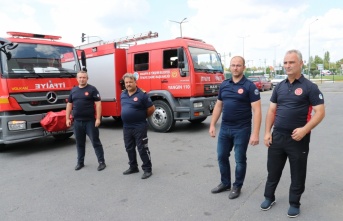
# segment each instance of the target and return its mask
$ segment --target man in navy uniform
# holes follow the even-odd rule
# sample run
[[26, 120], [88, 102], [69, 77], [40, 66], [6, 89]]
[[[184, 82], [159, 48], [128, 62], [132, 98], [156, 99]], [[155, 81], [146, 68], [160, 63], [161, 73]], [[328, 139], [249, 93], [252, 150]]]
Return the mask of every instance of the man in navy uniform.
[[[305, 78], [301, 73], [303, 64], [302, 55], [299, 50], [291, 50], [286, 52], [284, 59], [284, 68], [289, 78], [282, 81], [275, 87], [270, 100], [270, 105], [266, 117], [264, 142], [268, 149], [268, 158], [267, 165], [268, 175], [264, 194], [265, 198], [260, 207], [265, 211], [270, 209], [275, 203], [275, 191], [280, 180], [284, 166], [288, 158], [290, 166], [291, 178], [291, 183], [289, 191], [289, 205], [288, 216], [292, 218], [297, 217], [300, 213], [300, 198], [305, 189], [305, 183], [311, 131], [314, 128], [321, 122], [325, 115], [324, 99], [322, 94], [317, 85]], [[313, 110], [315, 115], [310, 116]], [[273, 133], [270, 132], [273, 126]]]
[[84, 167], [85, 150], [86, 134], [91, 141], [97, 157], [99, 164], [98, 171], [104, 170], [106, 166], [104, 157], [104, 153], [102, 144], [99, 138], [99, 130], [98, 128], [101, 122], [101, 100], [100, 95], [97, 89], [93, 86], [87, 83], [88, 79], [88, 75], [86, 71], [81, 71], [77, 73], [77, 80], [79, 85], [73, 88], [70, 93], [66, 109], [66, 124], [69, 128], [71, 125], [70, 114], [73, 109], [74, 127], [74, 132], [76, 140], [77, 152], [77, 164], [74, 170], [79, 170]]
[[121, 116], [123, 123], [123, 131], [125, 147], [128, 155], [129, 161], [129, 169], [122, 173], [126, 175], [139, 172], [138, 165], [136, 157], [136, 146], [137, 146], [140, 157], [143, 163], [142, 165], [142, 169], [144, 172], [141, 178], [144, 179], [149, 178], [152, 174], [152, 167], [150, 153], [148, 146], [148, 140], [147, 133], [148, 127], [147, 122], [147, 118], [153, 114], [155, 110], [155, 106], [153, 104], [151, 99], [144, 91], [137, 87], [136, 78], [132, 73], [126, 73], [123, 77], [124, 82], [126, 90], [123, 91], [121, 95], [121, 108], [122, 106]]
[[[224, 81], [220, 86], [217, 102], [214, 108], [209, 130], [210, 137], [216, 137], [216, 131], [215, 125], [222, 113], [222, 120], [217, 143], [217, 155], [221, 179], [221, 183], [210, 191], [214, 194], [229, 190], [229, 199], [234, 199], [239, 197], [245, 178], [247, 167], [247, 158], [246, 156], [248, 145], [259, 145], [259, 134], [261, 122], [261, 105], [260, 94], [254, 83], [244, 77], [245, 63], [244, 57], [238, 56], [234, 56], [230, 62], [230, 69], [232, 74], [231, 78]], [[231, 182], [231, 172], [229, 158], [231, 152], [234, 147], [234, 156], [236, 164], [235, 173], [235, 182]]]

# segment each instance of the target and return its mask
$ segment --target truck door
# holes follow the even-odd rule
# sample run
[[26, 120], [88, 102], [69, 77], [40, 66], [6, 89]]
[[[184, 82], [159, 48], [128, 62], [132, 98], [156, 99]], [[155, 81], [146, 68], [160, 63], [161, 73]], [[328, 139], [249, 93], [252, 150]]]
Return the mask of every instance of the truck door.
[[[191, 88], [190, 84], [191, 82], [189, 73], [188, 64], [185, 54], [182, 54], [182, 58], [178, 55], [178, 51], [175, 47], [175, 49], [167, 49], [163, 50], [163, 67], [164, 73], [161, 79], [161, 86], [162, 90], [167, 90], [172, 93], [174, 97], [178, 97], [189, 96], [191, 93]], [[182, 49], [181, 52], [184, 53]], [[178, 60], [181, 58], [181, 61]]]
[[133, 64], [133, 73], [135, 74], [137, 81], [137, 86], [142, 89], [146, 91], [150, 91], [152, 89], [150, 85], [154, 85], [155, 88], [157, 85], [152, 84], [151, 79], [152, 81], [152, 77], [151, 72], [152, 68], [150, 62], [150, 51], [145, 51], [147, 52], [135, 53], [132, 54]]

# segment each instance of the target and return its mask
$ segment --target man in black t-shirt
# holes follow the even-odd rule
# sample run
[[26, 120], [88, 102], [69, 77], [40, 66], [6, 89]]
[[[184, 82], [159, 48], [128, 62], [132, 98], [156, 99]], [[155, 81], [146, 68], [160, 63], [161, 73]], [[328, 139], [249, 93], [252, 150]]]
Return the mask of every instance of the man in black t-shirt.
[[79, 85], [73, 88], [70, 93], [66, 109], [66, 123], [69, 128], [71, 125], [71, 121], [69, 117], [73, 109], [74, 127], [74, 132], [76, 140], [78, 158], [77, 156], [77, 164], [74, 170], [79, 170], [84, 166], [85, 150], [86, 134], [91, 141], [97, 157], [99, 164], [98, 171], [104, 170], [106, 166], [104, 157], [104, 153], [102, 144], [99, 138], [99, 130], [98, 128], [101, 122], [101, 100], [100, 95], [98, 91], [94, 86], [87, 84], [88, 78], [88, 74], [84, 71], [80, 71], [77, 75], [77, 80]]
[[[298, 50], [291, 50], [285, 53], [284, 62], [284, 68], [288, 78], [282, 81], [275, 87], [271, 97], [268, 111], [266, 117], [264, 143], [268, 148], [268, 160], [267, 165], [268, 175], [265, 187], [264, 195], [265, 199], [260, 206], [263, 211], [269, 210], [275, 203], [275, 192], [281, 177], [283, 169], [288, 158], [289, 162], [291, 177], [291, 183], [289, 191], [289, 205], [288, 216], [292, 218], [297, 217], [300, 213], [300, 198], [305, 189], [305, 183], [311, 131], [314, 128], [321, 122], [325, 115], [324, 98], [317, 85], [305, 78], [301, 73], [303, 64], [302, 55]], [[312, 111], [315, 112], [311, 117]]]

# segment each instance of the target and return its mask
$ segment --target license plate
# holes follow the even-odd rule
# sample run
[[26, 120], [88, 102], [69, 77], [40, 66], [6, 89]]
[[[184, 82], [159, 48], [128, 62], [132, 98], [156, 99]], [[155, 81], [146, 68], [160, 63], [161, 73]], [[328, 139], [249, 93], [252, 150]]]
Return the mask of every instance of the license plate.
[[64, 134], [67, 132], [64, 130], [62, 131], [58, 131], [54, 132], [44, 131], [44, 135], [47, 135], [45, 136], [50, 135], [60, 134]]

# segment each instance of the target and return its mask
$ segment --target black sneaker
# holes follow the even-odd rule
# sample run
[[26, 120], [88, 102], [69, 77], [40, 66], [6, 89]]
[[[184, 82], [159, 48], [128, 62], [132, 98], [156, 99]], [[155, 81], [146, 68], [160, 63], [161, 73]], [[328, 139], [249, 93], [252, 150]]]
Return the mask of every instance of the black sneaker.
[[139, 169], [137, 167], [133, 168], [130, 167], [129, 169], [123, 172], [123, 175], [128, 175], [134, 173], [138, 173], [139, 171]]
[[291, 206], [289, 207], [291, 208], [289, 208], [287, 216], [291, 218], [293, 218], [297, 217], [300, 213], [300, 208], [295, 207]]
[[145, 179], [149, 178], [152, 174], [152, 172], [144, 172], [141, 178], [141, 179]]
[[229, 199], [234, 199], [238, 197], [239, 197], [241, 190], [241, 188], [233, 186], [233, 187], [230, 193], [229, 194]]
[[84, 163], [78, 163], [75, 168], [75, 170], [79, 170], [84, 167]]
[[266, 211], [270, 209], [275, 203], [275, 199], [274, 201], [267, 199], [266, 198], [264, 202], [262, 202], [261, 207], [260, 205], [261, 210]]
[[100, 171], [105, 169], [106, 168], [106, 164], [104, 162], [100, 162], [98, 167], [97, 170]]

